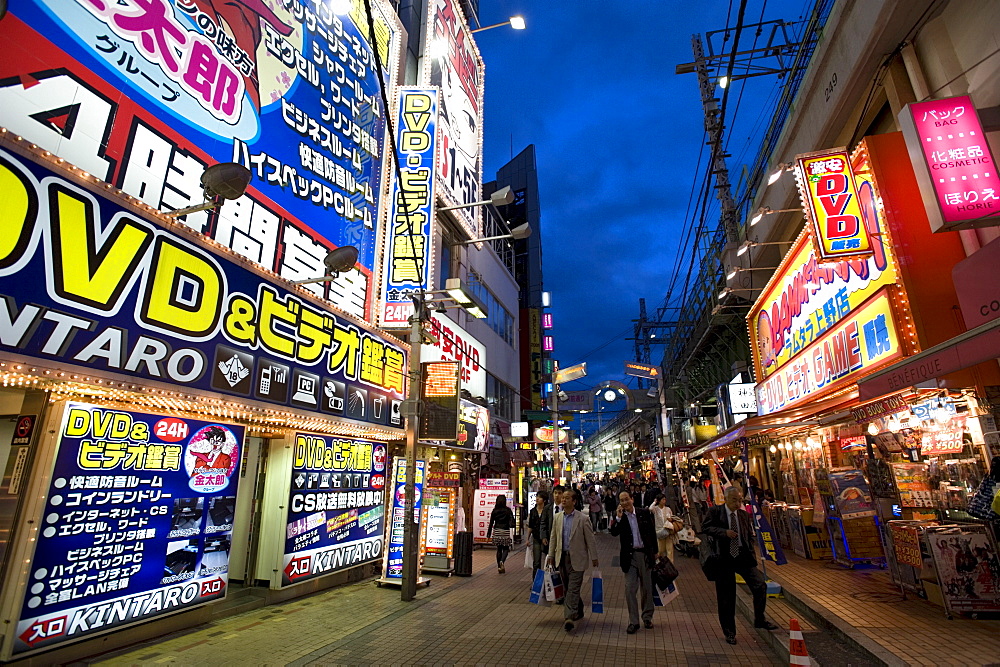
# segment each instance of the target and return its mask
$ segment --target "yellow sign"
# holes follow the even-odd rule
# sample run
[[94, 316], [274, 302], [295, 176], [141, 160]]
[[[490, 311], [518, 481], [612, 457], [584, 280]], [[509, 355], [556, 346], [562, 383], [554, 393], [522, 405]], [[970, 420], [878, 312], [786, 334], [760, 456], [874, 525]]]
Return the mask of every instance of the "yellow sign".
[[867, 228], [848, 154], [842, 149], [798, 155], [797, 159], [797, 179], [803, 206], [813, 226], [815, 243], [821, 261], [826, 262], [852, 257], [870, 256], [873, 251], [872, 240]]
[[795, 406], [819, 394], [856, 380], [858, 374], [870, 372], [875, 368], [902, 356], [903, 352], [887, 289], [883, 289], [877, 295], [829, 329], [807, 347], [788, 364], [756, 386], [759, 414], [764, 415]]

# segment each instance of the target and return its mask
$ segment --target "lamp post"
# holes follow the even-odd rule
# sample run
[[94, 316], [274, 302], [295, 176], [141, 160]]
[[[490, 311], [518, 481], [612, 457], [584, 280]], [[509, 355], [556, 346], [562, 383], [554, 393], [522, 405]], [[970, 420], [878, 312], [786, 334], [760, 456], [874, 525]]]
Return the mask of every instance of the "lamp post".
[[509, 25], [516, 30], [522, 30], [526, 28], [524, 17], [517, 15], [519, 16], [512, 16], [506, 21], [474, 29], [469, 32], [476, 33], [491, 29]]

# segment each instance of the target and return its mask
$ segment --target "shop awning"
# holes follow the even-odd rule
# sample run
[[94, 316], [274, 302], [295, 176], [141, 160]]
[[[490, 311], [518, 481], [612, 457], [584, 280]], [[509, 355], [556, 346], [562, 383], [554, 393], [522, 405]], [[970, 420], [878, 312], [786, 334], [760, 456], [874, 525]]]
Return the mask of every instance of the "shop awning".
[[732, 427], [704, 444], [695, 448], [688, 453], [688, 458], [693, 459], [725, 446], [732, 444], [736, 442], [745, 435], [746, 431], [744, 424], [742, 424]]
[[935, 380], [943, 375], [968, 368], [984, 361], [1000, 358], [1000, 319], [995, 319], [935, 346], [893, 364], [860, 380], [858, 386], [860, 400], [865, 401]]

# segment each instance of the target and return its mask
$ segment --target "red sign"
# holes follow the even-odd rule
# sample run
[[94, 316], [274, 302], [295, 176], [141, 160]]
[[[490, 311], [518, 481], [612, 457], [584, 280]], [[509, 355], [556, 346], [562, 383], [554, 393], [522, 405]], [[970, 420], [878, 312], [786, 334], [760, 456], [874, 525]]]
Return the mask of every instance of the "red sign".
[[816, 250], [820, 262], [829, 262], [851, 257], [870, 256], [873, 252], [872, 241], [865, 224], [854, 176], [846, 150], [839, 149], [805, 154], [797, 156], [797, 177], [801, 200], [813, 227]]
[[1000, 215], [1000, 177], [975, 107], [968, 95], [910, 104], [900, 115], [900, 121], [933, 232], [978, 226], [983, 219]]
[[439, 488], [444, 487], [459, 487], [461, 473], [457, 472], [428, 472], [426, 486]]
[[12, 438], [11, 445], [28, 445], [30, 442], [37, 416], [35, 415], [19, 415], [15, 427], [14, 433]]

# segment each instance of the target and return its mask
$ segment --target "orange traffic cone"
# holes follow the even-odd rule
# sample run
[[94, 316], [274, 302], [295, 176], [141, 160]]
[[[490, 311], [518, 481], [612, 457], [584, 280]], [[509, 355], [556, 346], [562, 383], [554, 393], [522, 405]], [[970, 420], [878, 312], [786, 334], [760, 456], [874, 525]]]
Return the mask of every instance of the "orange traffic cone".
[[790, 665], [795, 666], [812, 665], [808, 654], [799, 623], [795, 618], [790, 619], [789, 636], [789, 643]]

